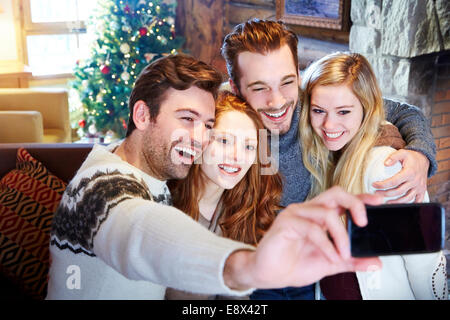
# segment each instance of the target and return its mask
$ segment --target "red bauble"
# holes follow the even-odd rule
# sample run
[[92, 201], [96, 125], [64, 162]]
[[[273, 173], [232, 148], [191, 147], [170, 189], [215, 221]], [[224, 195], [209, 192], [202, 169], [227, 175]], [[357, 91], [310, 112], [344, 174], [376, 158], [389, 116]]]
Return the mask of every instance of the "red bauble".
[[105, 74], [105, 75], [110, 73], [111, 70], [109, 66], [105, 65], [103, 65], [100, 67], [100, 71], [104, 74]]
[[139, 29], [139, 33], [141, 36], [145, 36], [147, 34], [148, 30], [146, 27], [142, 27]]
[[78, 124], [80, 128], [84, 128], [86, 124], [86, 120], [84, 119], [80, 120], [79, 120]]
[[124, 119], [120, 119], [122, 120], [122, 125], [125, 130], [127, 129], [127, 124]]

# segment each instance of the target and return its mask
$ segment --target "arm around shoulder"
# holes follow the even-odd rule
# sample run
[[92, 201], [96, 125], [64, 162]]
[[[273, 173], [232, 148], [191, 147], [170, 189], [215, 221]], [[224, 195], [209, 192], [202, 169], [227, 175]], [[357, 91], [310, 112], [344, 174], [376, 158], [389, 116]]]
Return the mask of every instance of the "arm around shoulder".
[[427, 157], [430, 163], [428, 174], [429, 178], [437, 172], [437, 163], [435, 159], [436, 155], [436, 147], [429, 123], [422, 111], [417, 107], [406, 103], [402, 103], [388, 99], [383, 99], [386, 115], [386, 119], [397, 127], [406, 143], [405, 149], [409, 150], [418, 151]]

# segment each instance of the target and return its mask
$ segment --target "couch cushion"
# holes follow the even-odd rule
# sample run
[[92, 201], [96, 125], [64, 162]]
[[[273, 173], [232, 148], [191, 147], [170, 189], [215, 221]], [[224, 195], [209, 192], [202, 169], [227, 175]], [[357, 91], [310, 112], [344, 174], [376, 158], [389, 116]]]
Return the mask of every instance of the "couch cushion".
[[37, 111], [0, 111], [0, 143], [39, 143], [43, 142], [44, 137], [43, 122], [41, 113]]
[[65, 135], [66, 135], [64, 131], [60, 129], [44, 129], [43, 132], [43, 142], [46, 143], [57, 143], [66, 142], [65, 139]]
[[45, 298], [47, 285], [47, 277], [49, 265], [49, 236], [53, 215], [57, 208], [67, 184], [54, 175], [41, 163], [35, 159], [23, 148], [19, 148], [17, 153], [16, 168], [5, 175], [0, 181], [0, 271], [18, 285], [28, 295], [35, 298]]

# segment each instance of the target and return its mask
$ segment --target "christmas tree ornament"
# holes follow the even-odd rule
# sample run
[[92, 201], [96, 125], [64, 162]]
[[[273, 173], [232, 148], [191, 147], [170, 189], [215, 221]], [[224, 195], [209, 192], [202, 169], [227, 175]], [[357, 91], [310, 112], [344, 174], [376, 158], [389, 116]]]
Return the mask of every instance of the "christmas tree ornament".
[[124, 54], [128, 54], [130, 51], [130, 47], [128, 43], [123, 43], [122, 45], [121, 43], [119, 50], [120, 48], [120, 51]]
[[102, 65], [100, 68], [101, 73], [105, 75], [109, 74], [111, 70], [111, 68], [110, 67], [106, 65]]
[[78, 121], [78, 124], [80, 128], [84, 128], [86, 124], [86, 120], [84, 119], [82, 119]]
[[94, 135], [98, 134], [97, 133], [97, 129], [95, 125], [96, 124], [91, 124], [88, 128], [88, 130], [89, 134]]
[[140, 29], [139, 27], [139, 32], [140, 36], [145, 36], [147, 34], [148, 30], [146, 27], [141, 27]]
[[126, 71], [125, 71], [120, 75], [122, 76], [120, 76], [122, 80], [127, 81], [130, 79], [130, 74]]

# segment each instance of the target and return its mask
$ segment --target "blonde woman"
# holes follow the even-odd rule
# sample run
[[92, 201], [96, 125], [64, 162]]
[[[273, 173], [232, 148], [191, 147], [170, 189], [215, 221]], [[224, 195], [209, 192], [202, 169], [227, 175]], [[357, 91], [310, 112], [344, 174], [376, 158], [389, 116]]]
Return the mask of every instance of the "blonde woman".
[[[367, 60], [361, 54], [335, 53], [322, 58], [314, 63], [305, 71], [302, 83], [303, 105], [300, 123], [300, 133], [304, 164], [311, 173], [312, 185], [309, 197], [313, 197], [332, 186], [337, 185], [354, 194], [376, 192], [371, 183], [389, 178], [401, 170], [401, 163], [388, 167], [384, 165], [385, 159], [398, 148], [403, 148], [401, 137], [395, 127], [386, 122], [381, 93], [374, 74]], [[321, 280], [321, 288], [326, 299], [447, 299], [446, 268], [445, 257], [440, 253], [381, 257], [383, 268], [372, 272], [339, 275]]]

